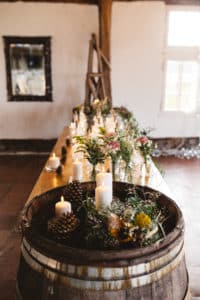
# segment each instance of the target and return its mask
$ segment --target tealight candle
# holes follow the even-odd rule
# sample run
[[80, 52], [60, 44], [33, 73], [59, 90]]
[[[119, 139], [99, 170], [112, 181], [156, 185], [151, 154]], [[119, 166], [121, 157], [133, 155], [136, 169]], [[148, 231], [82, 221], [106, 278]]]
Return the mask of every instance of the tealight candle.
[[112, 201], [112, 188], [111, 188], [108, 186], [100, 185], [102, 186], [98, 186], [95, 190], [95, 205], [97, 209], [105, 208], [110, 206]]
[[96, 176], [96, 182], [97, 186], [102, 185], [108, 186], [112, 187], [112, 174], [107, 172], [99, 172]]
[[59, 157], [56, 156], [54, 152], [50, 158], [49, 157], [48, 163], [48, 167], [52, 169], [56, 169], [58, 168], [60, 164], [60, 160]]
[[63, 196], [62, 195], [60, 201], [55, 204], [55, 214], [57, 218], [61, 217], [64, 214], [71, 213], [72, 209], [71, 208], [71, 203], [67, 201], [65, 201]]
[[82, 179], [82, 163], [77, 159], [73, 162], [72, 167], [72, 174], [73, 180], [76, 180], [81, 181]]

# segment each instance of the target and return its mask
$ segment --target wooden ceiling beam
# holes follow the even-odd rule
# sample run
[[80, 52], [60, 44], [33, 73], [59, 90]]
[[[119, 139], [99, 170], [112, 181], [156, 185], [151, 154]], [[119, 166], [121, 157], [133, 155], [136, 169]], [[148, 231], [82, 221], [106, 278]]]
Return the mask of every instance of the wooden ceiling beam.
[[147, 2], [158, 1], [158, 2], [162, 1], [169, 5], [200, 5], [200, 0], [114, 0], [112, 1], [119, 2], [136, 2], [140, 1], [143, 2]]
[[[100, 0], [0, 0], [0, 4], [2, 2], [13, 2], [11, 3], [18, 2], [34, 2], [38, 3], [41, 2], [60, 3], [70, 3], [81, 4], [85, 4], [98, 5]], [[148, 2], [157, 1], [162, 1], [169, 5], [200, 5], [200, 0], [114, 0], [112, 1], [119, 2], [131, 2], [146, 1], [144, 2], [150, 1]]]
[[10, 2], [14, 3], [19, 2], [31, 2], [38, 3], [42, 2], [57, 3], [64, 3], [85, 4], [98, 5], [98, 0], [0, 0], [0, 4], [2, 2]]

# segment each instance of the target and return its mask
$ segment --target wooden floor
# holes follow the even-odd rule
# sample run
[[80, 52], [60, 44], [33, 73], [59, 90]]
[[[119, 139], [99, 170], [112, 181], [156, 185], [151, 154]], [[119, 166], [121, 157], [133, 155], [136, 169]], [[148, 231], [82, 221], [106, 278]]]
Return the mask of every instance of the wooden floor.
[[[10, 300], [14, 299], [15, 291], [15, 281], [18, 264], [20, 249], [20, 236], [16, 230], [17, 218], [27, 198], [30, 193], [35, 182], [47, 158], [44, 156], [0, 156], [0, 273], [0, 300]], [[199, 198], [200, 190], [200, 160], [182, 160], [174, 158], [163, 158], [158, 160], [165, 172], [165, 178], [180, 206], [184, 213], [192, 214], [192, 217], [199, 216], [200, 210]], [[194, 235], [191, 234], [191, 240], [192, 250], [187, 246], [187, 258], [190, 270], [192, 279], [191, 286], [193, 295], [200, 296], [200, 287], [198, 290], [198, 280], [200, 272], [200, 264], [194, 265], [194, 252], [197, 256], [200, 246], [195, 244]], [[200, 228], [200, 222], [198, 222], [196, 227]], [[188, 204], [191, 209], [186, 211]]]
[[20, 236], [16, 231], [17, 219], [20, 212], [23, 207], [25, 202], [28, 197], [37, 178], [47, 158], [43, 156], [37, 157], [23, 156], [6, 156], [8, 157], [0, 156], [0, 300], [14, 300], [15, 290], [15, 281], [18, 264], [20, 249]]

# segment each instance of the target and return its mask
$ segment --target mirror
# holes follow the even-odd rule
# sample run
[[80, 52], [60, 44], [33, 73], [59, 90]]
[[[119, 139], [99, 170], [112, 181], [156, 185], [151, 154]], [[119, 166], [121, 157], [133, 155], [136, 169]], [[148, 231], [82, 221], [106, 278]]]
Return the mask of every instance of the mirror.
[[50, 67], [51, 60], [50, 55], [50, 44], [51, 40], [50, 37], [21, 37], [5, 36], [4, 39], [5, 56], [6, 60], [7, 83], [8, 97], [8, 101], [52, 101], [51, 65]]

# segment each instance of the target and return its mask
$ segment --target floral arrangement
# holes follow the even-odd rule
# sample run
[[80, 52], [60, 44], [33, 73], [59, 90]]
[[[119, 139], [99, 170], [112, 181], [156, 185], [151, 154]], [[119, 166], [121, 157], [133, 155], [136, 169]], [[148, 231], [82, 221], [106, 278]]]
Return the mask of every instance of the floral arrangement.
[[132, 112], [130, 111], [126, 108], [122, 106], [120, 107], [115, 107], [114, 110], [121, 118], [126, 126], [125, 125], [126, 132], [127, 132], [129, 136], [135, 137], [139, 134], [139, 130], [138, 123], [135, 118]]
[[[113, 249], [111, 250], [119, 249], [145, 247], [162, 240], [166, 234], [167, 223], [166, 222], [169, 217], [169, 213], [166, 207], [160, 207], [156, 200], [157, 200], [160, 194], [155, 191], [148, 191], [143, 194], [134, 188], [130, 191], [126, 192], [124, 198], [122, 199], [115, 196], [110, 207], [103, 208], [100, 210], [96, 210], [95, 201], [93, 196], [80, 193], [81, 185], [79, 183], [79, 194], [83, 196], [77, 200], [77, 193], [74, 192], [71, 194], [67, 192], [66, 195], [71, 200], [73, 209], [73, 215], [71, 212], [71, 218], [73, 222], [73, 227], [69, 223], [64, 215], [58, 224], [54, 222], [52, 227], [51, 236], [57, 240], [57, 236], [59, 232], [59, 242], [64, 244], [92, 249]], [[65, 235], [66, 230], [68, 230], [68, 236]], [[70, 183], [72, 186], [74, 183]]]
[[88, 248], [93, 248], [96, 246], [100, 249], [114, 249], [132, 247], [143, 247], [154, 243], [159, 240], [163, 239], [165, 236], [164, 224], [168, 217], [167, 209], [159, 207], [155, 200], [157, 196], [153, 191], [152, 194], [148, 196], [146, 200], [142, 199], [139, 195], [135, 194], [129, 195], [124, 202], [117, 200], [113, 201], [111, 208], [103, 211], [96, 211], [92, 198], [88, 198], [84, 203], [85, 209], [86, 209], [87, 219], [85, 241]]
[[99, 139], [102, 140], [104, 146], [104, 150], [107, 154], [107, 156], [111, 158], [112, 162], [115, 163], [119, 157], [120, 153], [120, 138], [121, 138], [120, 134], [116, 132], [109, 133], [105, 130], [106, 129], [101, 127], [99, 128], [100, 132]]
[[105, 159], [105, 153], [103, 147], [104, 146], [101, 142], [99, 138], [93, 138], [85, 136], [74, 136], [75, 140], [77, 141], [79, 145], [78, 144], [77, 152], [83, 152], [85, 158], [91, 163], [93, 167], [92, 174], [92, 178], [94, 181], [96, 172], [95, 173], [95, 168], [98, 163], [103, 163]]
[[116, 163], [120, 160], [124, 161], [125, 165], [125, 172], [127, 175], [130, 174], [131, 168], [131, 161], [134, 147], [140, 149], [146, 163], [149, 158], [151, 153], [152, 146], [152, 142], [145, 136], [141, 136], [136, 139], [134, 144], [134, 139], [130, 138], [127, 132], [118, 131], [114, 132], [108, 133], [105, 128], [99, 126], [99, 134], [96, 138], [81, 136], [76, 136], [75, 138], [79, 145], [77, 152], [84, 152], [84, 156], [93, 166], [93, 171], [92, 178], [94, 178], [95, 172], [95, 168], [98, 163], [104, 163], [106, 158], [110, 158], [112, 162], [112, 167], [113, 179], [115, 182], [116, 168]]
[[127, 107], [122, 106], [120, 107], [115, 107], [114, 109], [117, 113], [117, 114], [121, 116], [121, 118], [128, 121], [133, 118], [133, 113], [126, 108]]
[[147, 162], [150, 158], [150, 157], [152, 150], [153, 145], [151, 140], [145, 135], [141, 135], [143, 136], [139, 136], [136, 140], [136, 148], [138, 148], [140, 150], [145, 162], [146, 164]]
[[111, 109], [111, 105], [109, 101], [108, 102], [108, 98], [106, 98], [100, 101], [99, 99], [95, 99], [93, 102], [92, 106], [95, 114], [97, 114], [99, 111], [103, 116], [107, 116], [110, 113]]
[[134, 148], [134, 147], [133, 143], [129, 140], [125, 138], [122, 138], [120, 141], [121, 156], [122, 160], [126, 163], [126, 168], [129, 168], [130, 166], [131, 158]]
[[104, 128], [100, 128], [100, 137], [103, 141], [104, 146], [104, 150], [106, 154], [106, 156], [111, 158], [112, 164], [113, 177], [115, 181], [115, 165], [119, 159], [120, 158], [125, 162], [126, 168], [126, 172], [130, 166], [131, 158], [133, 151], [133, 145], [134, 144], [129, 141], [127, 136], [120, 131], [118, 131], [114, 133], [107, 133], [105, 129]]

